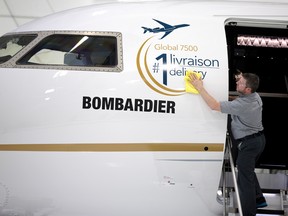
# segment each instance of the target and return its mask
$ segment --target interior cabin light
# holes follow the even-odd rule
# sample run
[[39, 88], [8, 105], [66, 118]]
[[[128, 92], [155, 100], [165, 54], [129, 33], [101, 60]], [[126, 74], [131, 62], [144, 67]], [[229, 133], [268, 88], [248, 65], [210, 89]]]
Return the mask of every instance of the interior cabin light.
[[263, 36], [244, 35], [238, 35], [237, 40], [237, 45], [240, 46], [246, 46], [263, 47], [282, 48], [288, 48], [288, 38], [282, 37]]

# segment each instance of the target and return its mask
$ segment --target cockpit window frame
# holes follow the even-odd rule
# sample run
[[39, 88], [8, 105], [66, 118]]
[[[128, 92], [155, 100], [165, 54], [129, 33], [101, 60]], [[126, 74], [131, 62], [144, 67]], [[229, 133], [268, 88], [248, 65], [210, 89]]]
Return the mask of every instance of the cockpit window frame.
[[[14, 68], [40, 69], [70, 70], [77, 71], [90, 71], [113, 72], [119, 72], [123, 71], [123, 55], [122, 34], [119, 32], [108, 32], [76, 31], [42, 31], [40, 32], [31, 32], [11, 33], [5, 35], [26, 35], [37, 34], [37, 37], [8, 61], [0, 65], [1, 67]], [[115, 63], [108, 65], [88, 65], [82, 64], [84, 65], [56, 64], [30, 64], [26, 62], [21, 60], [30, 53], [44, 40], [48, 37], [55, 35], [54, 36], [60, 35], [64, 36], [66, 35], [70, 37], [73, 36], [89, 36], [87, 37], [116, 38], [116, 50], [115, 56], [116, 60]]]

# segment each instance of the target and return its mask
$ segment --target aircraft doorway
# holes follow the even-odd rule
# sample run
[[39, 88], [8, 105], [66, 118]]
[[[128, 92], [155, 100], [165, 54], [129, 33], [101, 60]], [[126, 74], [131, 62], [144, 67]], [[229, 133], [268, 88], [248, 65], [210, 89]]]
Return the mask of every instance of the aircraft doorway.
[[256, 167], [261, 168], [278, 169], [287, 170], [288, 166], [288, 158], [284, 154], [287, 143], [287, 131], [288, 111], [288, 33], [287, 24], [265, 24], [261, 23], [261, 25], [245, 22], [228, 22], [225, 28], [226, 33], [229, 63], [229, 96], [236, 95], [236, 86], [234, 78], [234, 73], [238, 69], [244, 72], [256, 73], [260, 78], [260, 85], [258, 91], [263, 101], [263, 122], [266, 139], [266, 147]]

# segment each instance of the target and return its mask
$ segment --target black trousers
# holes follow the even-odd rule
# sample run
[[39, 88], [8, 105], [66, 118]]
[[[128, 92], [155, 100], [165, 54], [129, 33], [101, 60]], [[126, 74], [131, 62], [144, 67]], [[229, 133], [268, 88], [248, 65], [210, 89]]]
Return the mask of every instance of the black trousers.
[[236, 166], [238, 171], [238, 175], [237, 179], [238, 185], [241, 204], [242, 208], [243, 216], [256, 216], [256, 198], [263, 196], [257, 177], [255, 173], [255, 166], [257, 161], [261, 155], [265, 147], [266, 141], [265, 136], [263, 133], [262, 135], [238, 142], [237, 150], [238, 149], [236, 160]]

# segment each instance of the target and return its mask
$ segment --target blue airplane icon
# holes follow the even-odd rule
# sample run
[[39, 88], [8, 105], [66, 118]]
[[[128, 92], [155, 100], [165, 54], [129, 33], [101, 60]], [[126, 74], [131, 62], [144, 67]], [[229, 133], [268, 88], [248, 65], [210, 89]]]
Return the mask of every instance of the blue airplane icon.
[[162, 39], [168, 35], [169, 34], [176, 29], [183, 27], [186, 27], [190, 25], [188, 24], [183, 24], [175, 25], [173, 26], [158, 20], [154, 19], [152, 20], [154, 20], [163, 26], [162, 28], [158, 27], [154, 28], [141, 27], [144, 29], [144, 35], [147, 32], [157, 33], [161, 32], [165, 32], [165, 34], [159, 39]]

